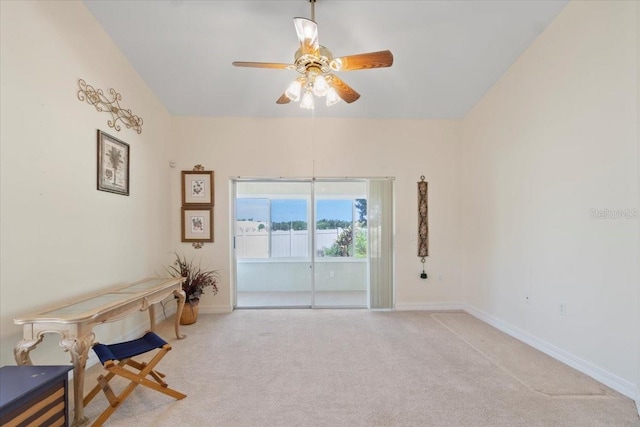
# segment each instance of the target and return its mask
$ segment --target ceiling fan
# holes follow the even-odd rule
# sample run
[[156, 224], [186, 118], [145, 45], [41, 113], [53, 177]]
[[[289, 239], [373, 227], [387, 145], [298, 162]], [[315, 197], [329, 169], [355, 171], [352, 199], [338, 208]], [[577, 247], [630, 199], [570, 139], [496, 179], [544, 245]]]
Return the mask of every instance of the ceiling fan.
[[329, 50], [318, 43], [318, 31], [315, 19], [315, 0], [308, 0], [311, 4], [311, 19], [297, 17], [293, 19], [296, 32], [301, 46], [295, 53], [294, 64], [257, 62], [233, 62], [233, 66], [246, 67], [296, 70], [300, 75], [289, 86], [276, 102], [278, 104], [286, 104], [292, 101], [296, 102], [300, 101], [300, 108], [313, 109], [314, 105], [313, 95], [320, 97], [326, 97], [326, 106], [335, 105], [341, 99], [348, 103], [352, 103], [359, 98], [360, 94], [353, 89], [332, 72], [388, 67], [393, 64], [393, 55], [389, 50], [346, 56], [334, 58]]

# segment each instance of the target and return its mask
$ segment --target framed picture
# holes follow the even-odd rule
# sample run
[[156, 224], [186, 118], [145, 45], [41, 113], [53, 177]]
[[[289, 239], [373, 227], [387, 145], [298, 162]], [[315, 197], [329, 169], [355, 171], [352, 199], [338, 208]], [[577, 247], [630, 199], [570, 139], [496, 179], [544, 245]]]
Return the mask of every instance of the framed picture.
[[130, 148], [128, 144], [103, 132], [98, 129], [98, 147], [97, 151], [98, 155], [97, 172], [97, 189], [103, 191], [129, 196], [129, 190], [130, 186], [129, 179], [130, 153]]
[[197, 205], [202, 206], [214, 206], [214, 171], [182, 171], [182, 206], [193, 206]]
[[182, 229], [182, 242], [214, 242], [213, 223], [213, 207], [201, 207], [197, 208], [187, 207], [181, 207]]

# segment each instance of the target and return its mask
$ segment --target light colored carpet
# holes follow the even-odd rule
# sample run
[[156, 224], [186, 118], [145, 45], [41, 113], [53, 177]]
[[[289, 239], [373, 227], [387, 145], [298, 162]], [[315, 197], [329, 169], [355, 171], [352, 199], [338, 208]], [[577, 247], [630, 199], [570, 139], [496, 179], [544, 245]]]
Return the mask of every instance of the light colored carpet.
[[517, 340], [466, 313], [442, 313], [431, 316], [502, 369], [531, 390], [552, 396], [575, 395], [579, 396], [600, 395], [605, 395], [607, 388], [597, 381], [538, 351], [533, 351], [530, 346]]
[[[286, 310], [238, 310], [226, 315], [201, 315], [197, 324], [183, 327], [187, 339], [178, 341], [173, 334], [171, 322], [161, 322], [158, 332], [174, 347], [158, 366], [171, 387], [189, 394], [186, 399], [178, 401], [140, 386], [106, 424], [113, 426], [404, 426], [640, 426], [640, 422], [633, 401], [507, 336], [463, 313], [395, 312], [377, 312], [365, 310]], [[106, 406], [106, 399], [101, 394], [89, 404], [84, 413], [94, 420]], [[87, 373], [85, 389], [90, 390], [102, 366], [93, 366]]]

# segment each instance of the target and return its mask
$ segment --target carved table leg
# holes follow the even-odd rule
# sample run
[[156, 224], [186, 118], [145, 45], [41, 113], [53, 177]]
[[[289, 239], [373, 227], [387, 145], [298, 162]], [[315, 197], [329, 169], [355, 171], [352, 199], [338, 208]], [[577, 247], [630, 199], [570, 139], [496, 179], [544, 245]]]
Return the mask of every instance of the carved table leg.
[[84, 416], [84, 405], [83, 407], [85, 369], [89, 350], [92, 346], [95, 336], [93, 332], [79, 339], [61, 339], [60, 344], [66, 351], [69, 351], [74, 369], [73, 381], [74, 389], [74, 419], [72, 425], [78, 427], [82, 426], [88, 423], [88, 418]]
[[187, 335], [180, 335], [180, 321], [181, 315], [185, 304], [186, 298], [186, 293], [182, 290], [174, 290], [174, 295], [178, 297], [177, 304], [177, 308], [175, 320], [175, 332], [178, 339], [184, 339]]
[[17, 344], [14, 349], [14, 357], [18, 366], [32, 365], [32, 362], [28, 353], [32, 350], [44, 339], [41, 335], [38, 339], [24, 339]]

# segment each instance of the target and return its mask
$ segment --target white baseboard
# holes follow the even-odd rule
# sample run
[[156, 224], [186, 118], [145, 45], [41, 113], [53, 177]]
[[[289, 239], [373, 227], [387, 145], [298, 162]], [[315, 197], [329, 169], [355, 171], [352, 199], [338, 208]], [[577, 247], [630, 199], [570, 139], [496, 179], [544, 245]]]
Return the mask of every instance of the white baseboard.
[[499, 319], [470, 305], [464, 305], [463, 310], [482, 321], [552, 357], [557, 360], [587, 375], [628, 397], [635, 400], [640, 414], [640, 396], [637, 385], [631, 383], [595, 365], [549, 343], [521, 329]]
[[433, 303], [395, 303], [395, 310], [400, 311], [442, 311], [463, 310], [465, 306], [464, 304], [457, 302], [437, 302]]
[[230, 305], [205, 305], [201, 303], [199, 305], [199, 313], [208, 314], [224, 314], [233, 312], [233, 307]]

